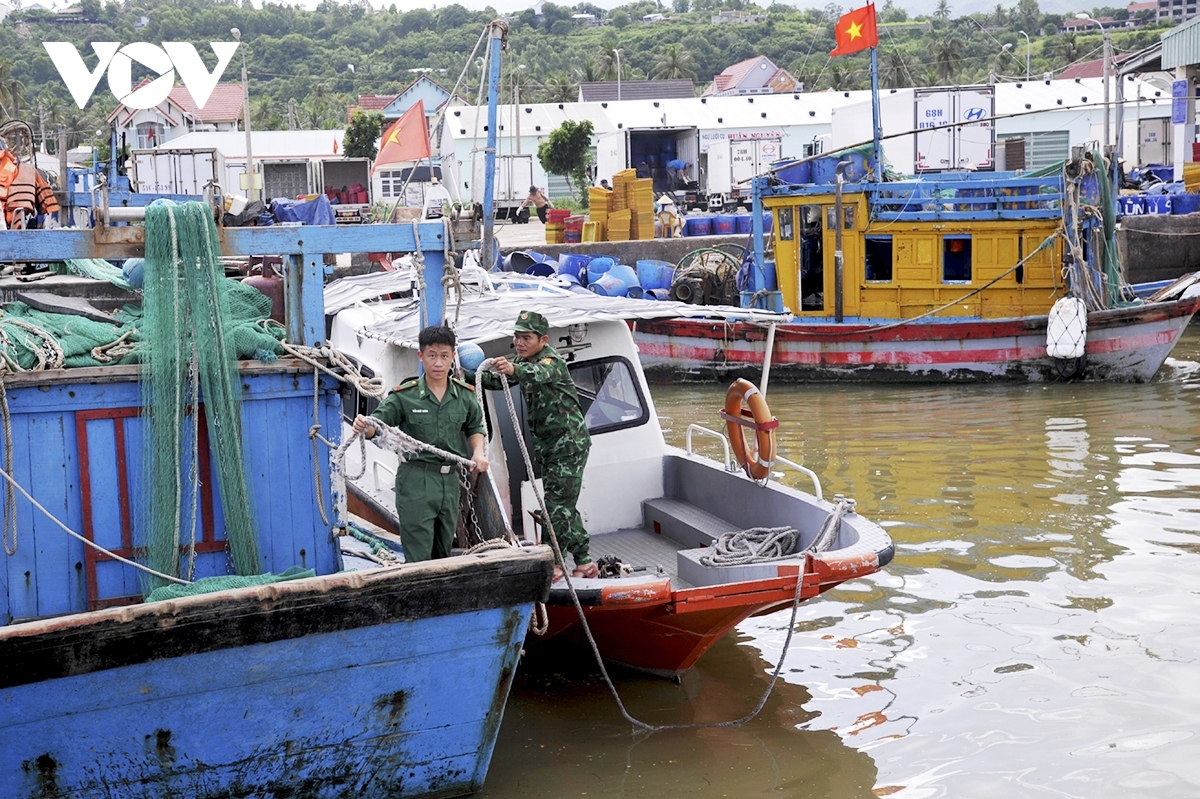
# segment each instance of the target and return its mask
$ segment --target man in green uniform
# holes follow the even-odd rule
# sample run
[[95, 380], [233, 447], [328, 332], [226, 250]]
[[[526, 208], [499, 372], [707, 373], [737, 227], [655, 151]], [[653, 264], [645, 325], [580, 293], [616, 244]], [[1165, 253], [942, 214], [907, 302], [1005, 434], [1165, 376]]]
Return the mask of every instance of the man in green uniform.
[[[376, 432], [370, 421], [374, 418], [434, 447], [472, 460], [475, 472], [487, 470], [486, 431], [481, 410], [470, 386], [448, 376], [455, 356], [455, 333], [447, 327], [427, 327], [418, 334], [419, 356], [425, 375], [408, 381], [393, 390], [369, 417], [357, 416], [352, 427], [371, 439]], [[450, 555], [457, 524], [460, 495], [459, 465], [423, 451], [408, 455], [397, 471], [395, 482], [396, 505], [405, 560], [411, 563]]]
[[[514, 347], [518, 358], [512, 361], [500, 356], [492, 361], [503, 379], [490, 372], [480, 376], [486, 388], [498, 391], [515, 382], [519, 385], [527, 407], [528, 421], [533, 440], [533, 451], [542, 468], [543, 492], [550, 520], [562, 550], [572, 553], [576, 566], [572, 574], [576, 577], [596, 577], [598, 570], [589, 553], [589, 538], [577, 508], [584, 469], [591, 443], [578, 396], [565, 360], [548, 342], [549, 323], [540, 313], [522, 310], [514, 326]], [[556, 568], [556, 580], [562, 569], [560, 564]]]

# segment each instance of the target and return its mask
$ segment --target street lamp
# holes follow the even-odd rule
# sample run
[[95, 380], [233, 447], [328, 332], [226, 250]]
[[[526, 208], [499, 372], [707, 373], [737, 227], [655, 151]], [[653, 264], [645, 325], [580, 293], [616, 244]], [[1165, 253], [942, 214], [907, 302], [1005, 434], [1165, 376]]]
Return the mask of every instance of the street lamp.
[[[252, 149], [251, 116], [248, 82], [247, 65], [244, 45], [242, 51], [242, 77], [244, 126], [246, 143], [246, 169], [249, 199], [261, 199], [255, 179], [255, 173]], [[235, 27], [230, 31], [235, 40], [241, 44], [241, 31]]]
[[991, 70], [989, 83], [993, 84], [996, 83], [996, 72], [999, 61], [1012, 49], [1013, 45], [1011, 43], [1007, 43], [1002, 46], [1001, 50], [997, 55], [993, 62], [993, 65]]
[[1103, 69], [1104, 91], [1104, 118], [1103, 151], [1106, 156], [1110, 145], [1110, 86], [1111, 42], [1109, 33], [1099, 21], [1085, 13], [1081, 12], [1075, 15], [1076, 19], [1093, 23], [1101, 30], [1103, 42]]
[[621, 76], [620, 53], [620, 49], [615, 49], [612, 51], [616, 58], [617, 68], [617, 91], [618, 95], [617, 100], [621, 101]]
[[1031, 44], [1028, 34], [1023, 30], [1018, 33], [1025, 37], [1027, 42], [1026, 57], [1026, 82], [1028, 83], [1030, 79], [1030, 66]]
[[520, 101], [519, 97], [520, 83], [520, 73], [526, 70], [526, 64], [519, 64], [513, 75], [513, 93], [514, 109], [515, 131], [515, 151], [518, 156], [521, 152], [520, 113]]

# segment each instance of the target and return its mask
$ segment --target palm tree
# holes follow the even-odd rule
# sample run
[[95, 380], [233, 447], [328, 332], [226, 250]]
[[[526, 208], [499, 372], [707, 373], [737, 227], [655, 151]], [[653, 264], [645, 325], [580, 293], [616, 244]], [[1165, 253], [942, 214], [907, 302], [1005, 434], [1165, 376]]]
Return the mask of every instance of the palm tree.
[[854, 90], [860, 88], [863, 75], [862, 70], [851, 68], [844, 59], [838, 59], [833, 61], [826, 73], [826, 78], [830, 89], [841, 91]]
[[993, 13], [994, 25], [1001, 26], [1005, 25], [1008, 18], [1008, 11], [1003, 5], [998, 3], [995, 8]]
[[586, 83], [597, 82], [602, 80], [602, 72], [597, 64], [596, 59], [592, 57], [588, 57], [579, 66], [575, 68], [575, 74], [580, 83]]
[[881, 77], [885, 88], [897, 89], [911, 85], [913, 81], [910, 73], [901, 53], [898, 49], [891, 49], [885, 53], [881, 70]]
[[[599, 52], [595, 55], [595, 65], [598, 74], [606, 79], [615, 79], [618, 69], [619, 57], [616, 53], [617, 43], [615, 36], [607, 33], [601, 40]], [[621, 63], [622, 73], [626, 64]]]
[[939, 0], [936, 8], [933, 14], [933, 19], [937, 22], [939, 26], [944, 26], [949, 22], [950, 18], [951, 10], [947, 0]]
[[1055, 47], [1056, 54], [1064, 63], [1069, 65], [1079, 59], [1082, 54], [1082, 49], [1075, 33], [1070, 33], [1060, 36]]
[[940, 84], [950, 84], [961, 68], [963, 59], [963, 41], [957, 34], [947, 33], [934, 42], [933, 54], [933, 68]]
[[26, 88], [23, 83], [13, 75], [13, 60], [5, 58], [0, 60], [0, 109], [9, 120], [18, 118], [20, 107]]
[[562, 103], [573, 102], [578, 99], [578, 87], [565, 72], [560, 71], [548, 75], [544, 83], [541, 98], [543, 102], [552, 103]]
[[668, 44], [662, 48], [654, 67], [651, 77], [658, 79], [689, 79], [694, 80], [696, 76], [691, 54], [679, 44]]

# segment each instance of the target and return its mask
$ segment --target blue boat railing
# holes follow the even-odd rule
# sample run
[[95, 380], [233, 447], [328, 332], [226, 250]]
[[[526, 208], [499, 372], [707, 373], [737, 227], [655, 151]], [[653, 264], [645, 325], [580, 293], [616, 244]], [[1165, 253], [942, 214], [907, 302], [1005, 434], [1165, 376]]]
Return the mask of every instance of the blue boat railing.
[[[844, 195], [866, 194], [871, 218], [882, 222], [1021, 220], [1062, 218], [1063, 209], [1063, 179], [1060, 173], [1050, 176], [1016, 176], [1009, 172], [985, 176], [957, 174], [900, 181], [847, 183], [842, 186]], [[833, 184], [771, 185], [764, 193], [764, 197], [807, 196], [830, 195], [834, 190]]]

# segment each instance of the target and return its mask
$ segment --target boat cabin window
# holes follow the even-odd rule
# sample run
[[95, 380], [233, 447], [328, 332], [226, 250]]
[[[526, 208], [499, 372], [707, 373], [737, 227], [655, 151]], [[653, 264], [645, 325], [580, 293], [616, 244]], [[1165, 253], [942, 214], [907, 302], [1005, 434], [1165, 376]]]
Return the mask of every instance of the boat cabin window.
[[637, 426], [645, 423], [649, 418], [649, 411], [633, 369], [627, 359], [616, 356], [595, 360], [569, 363], [569, 370], [576, 387], [589, 432], [594, 435], [600, 433]]
[[[344, 420], [351, 423], [357, 415], [369, 415], [381, 404], [379, 399], [362, 394], [351, 383], [343, 383], [341, 390], [341, 394]], [[351, 357], [347, 356], [357, 368], [364, 378], [372, 378], [376, 376], [374, 370]]]
[[971, 282], [972, 278], [971, 242], [971, 236], [944, 236], [943, 241], [942, 278], [944, 282]]
[[801, 311], [824, 311], [824, 266], [822, 212], [821, 206], [804, 206], [799, 209], [801, 229], [799, 252]]
[[794, 229], [793, 212], [792, 208], [785, 207], [778, 209], [777, 213], [779, 236], [780, 240], [787, 241], [794, 240]]
[[864, 259], [865, 263], [865, 280], [871, 282], [891, 282], [893, 272], [893, 252], [892, 235], [870, 235], [865, 237]]

